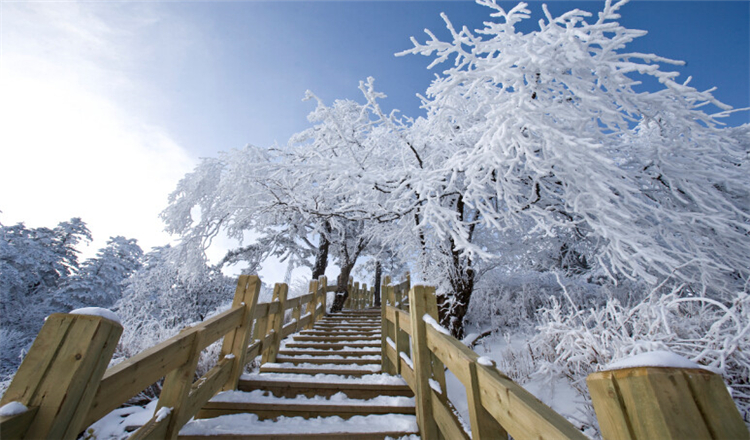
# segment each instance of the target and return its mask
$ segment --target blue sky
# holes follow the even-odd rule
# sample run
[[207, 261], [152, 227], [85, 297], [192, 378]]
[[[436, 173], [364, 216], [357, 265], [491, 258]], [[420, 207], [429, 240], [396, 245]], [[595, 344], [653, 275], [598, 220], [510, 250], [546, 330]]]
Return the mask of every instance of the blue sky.
[[[146, 249], [169, 241], [157, 217], [178, 179], [202, 157], [250, 143], [262, 146], [286, 142], [290, 135], [307, 127], [306, 116], [315, 104], [301, 101], [308, 88], [327, 102], [341, 98], [359, 99], [358, 82], [372, 75], [378, 88], [389, 96], [384, 105], [414, 117], [420, 114], [416, 93], [422, 93], [435, 73], [425, 69], [430, 59], [418, 56], [394, 57], [394, 53], [410, 48], [409, 36], [425, 41], [424, 27], [446, 37], [440, 12], [446, 12], [456, 26], [480, 27], [489, 10], [467, 1], [214, 2], [210, 1], [156, 2], [4, 2], [0, 3], [0, 171], [0, 222], [8, 225], [22, 220], [33, 226], [49, 226], [76, 215], [89, 222], [99, 247], [110, 234], [136, 237]], [[688, 65], [675, 69], [694, 78], [691, 84], [701, 90], [717, 86], [716, 97], [735, 107], [750, 107], [750, 1], [635, 1], [623, 7], [621, 23], [629, 27], [648, 30], [650, 34], [636, 41], [629, 49], [686, 61]], [[596, 13], [604, 2], [553, 1], [547, 4], [554, 15], [576, 7]], [[541, 2], [529, 2], [534, 17], [526, 22], [530, 31], [541, 16]], [[743, 112], [728, 119], [730, 126], [750, 122], [750, 112]], [[501, 2], [510, 8], [516, 2]]]

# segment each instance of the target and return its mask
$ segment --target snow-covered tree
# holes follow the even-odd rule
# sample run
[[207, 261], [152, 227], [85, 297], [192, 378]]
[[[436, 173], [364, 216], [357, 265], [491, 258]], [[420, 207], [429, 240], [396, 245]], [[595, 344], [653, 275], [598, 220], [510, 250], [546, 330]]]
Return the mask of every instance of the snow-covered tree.
[[79, 271], [66, 279], [61, 288], [54, 292], [52, 300], [55, 305], [67, 310], [83, 307], [97, 307], [110, 308], [121, 297], [123, 288], [122, 282], [140, 268], [143, 252], [135, 239], [128, 239], [121, 236], [109, 238], [105, 247], [99, 250], [94, 258], [89, 259], [82, 263]]
[[[524, 2], [507, 11], [493, 0], [478, 1], [492, 10], [493, 19], [480, 30], [456, 29], [444, 15], [452, 40], [442, 41], [427, 30], [430, 40], [402, 53], [436, 55], [431, 67], [451, 59], [453, 63], [431, 83], [423, 102], [431, 130], [441, 130], [441, 140], [452, 148], [441, 167], [421, 176], [434, 177], [432, 181], [420, 179], [423, 195], [436, 188], [459, 187], [462, 203], [477, 213], [467, 219], [445, 208], [443, 197], [426, 197], [420, 207], [426, 225], [449, 236], [464, 255], [487, 257], [480, 243], [470, 242], [472, 228], [483, 227], [501, 232], [520, 228], [550, 237], [577, 236], [589, 243], [588, 255], [571, 245], [560, 248], [560, 257], [584, 267], [595, 264], [611, 275], [656, 282], [670, 275], [675, 281], [693, 283], [699, 291], [721, 295], [743, 287], [749, 276], [750, 187], [747, 134], [720, 128], [721, 113], [731, 109], [713, 97], [710, 90], [702, 92], [675, 80], [678, 73], [661, 70], [663, 65], [681, 63], [654, 55], [627, 52], [627, 44], [646, 32], [625, 28], [616, 21], [626, 1], [607, 1], [596, 19], [586, 11], [574, 10], [555, 18], [546, 10], [538, 31], [522, 33], [516, 25], [531, 15]], [[664, 87], [654, 92], [639, 90], [639, 77], [655, 79]], [[722, 112], [710, 115], [701, 109], [709, 104]]]
[[171, 328], [202, 320], [221, 303], [231, 300], [233, 288], [232, 282], [223, 276], [220, 271], [205, 264], [201, 265], [195, 263], [184, 264], [193, 259], [189, 254], [199, 252], [184, 245], [174, 247], [168, 246], [155, 248], [145, 255], [143, 267], [126, 280], [122, 298], [115, 304], [115, 309], [122, 319], [127, 332], [145, 331], [150, 325]]
[[81, 242], [91, 240], [91, 233], [80, 218], [73, 218], [69, 221], [60, 223], [54, 228], [28, 228], [22, 223], [11, 226], [0, 226], [0, 339], [2, 343], [0, 351], [0, 373], [4, 377], [13, 373], [20, 363], [21, 356], [31, 343], [42, 325], [46, 316], [56, 310], [50, 303], [52, 293], [76, 271], [79, 265], [76, 245]]

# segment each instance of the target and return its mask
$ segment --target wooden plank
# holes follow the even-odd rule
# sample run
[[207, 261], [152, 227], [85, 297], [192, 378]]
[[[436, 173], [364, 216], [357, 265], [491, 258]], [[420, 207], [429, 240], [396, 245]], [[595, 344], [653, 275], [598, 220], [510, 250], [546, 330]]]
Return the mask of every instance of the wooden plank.
[[257, 303], [256, 308], [255, 317], [256, 321], [266, 317], [269, 313], [269, 303]]
[[388, 305], [386, 308], [385, 315], [387, 320], [394, 323], [396, 322], [396, 310], [394, 306]]
[[435, 418], [436, 423], [442, 435], [445, 439], [456, 440], [469, 440], [470, 438], [463, 429], [456, 415], [448, 406], [450, 405], [449, 401], [440, 396], [432, 389], [430, 390], [431, 396], [432, 412]]
[[386, 355], [390, 362], [394, 365], [398, 362], [399, 358], [396, 351], [393, 347], [388, 344], [386, 348]]
[[163, 440], [166, 436], [168, 425], [172, 417], [171, 413], [165, 416], [159, 421], [156, 414], [145, 424], [128, 437], [128, 440]]
[[422, 318], [428, 309], [428, 301], [435, 301], [433, 288], [422, 286], [416, 286], [409, 291], [411, 308], [410, 319], [411, 317], [413, 345], [412, 349], [415, 378], [415, 399], [417, 410], [417, 419], [422, 437], [429, 439], [438, 439], [439, 431], [432, 412], [431, 396], [429, 383], [431, 367], [431, 354], [426, 344], [426, 325]]
[[313, 299], [308, 303], [305, 310], [305, 314], [311, 316], [310, 321], [303, 327], [306, 329], [312, 329], [314, 325], [316, 316], [315, 317], [316, 310], [318, 286], [319, 282], [318, 280], [314, 280], [309, 283], [309, 290], [311, 295], [313, 295]]
[[605, 435], [607, 440], [636, 440], [623, 402], [611, 371], [604, 371], [590, 374], [587, 379], [587, 385], [597, 417], [601, 432]]
[[427, 347], [441, 360], [466, 388], [471, 387], [471, 376], [469, 368], [469, 364], [476, 361], [479, 356], [459, 341], [452, 337], [445, 335], [435, 329], [430, 325], [426, 325], [426, 339]]
[[10, 385], [0, 400], [0, 406], [15, 401], [30, 407], [30, 403], [37, 388], [31, 384], [38, 384], [43, 380], [59, 349], [66, 337], [69, 327], [74, 321], [74, 316], [65, 314], [52, 314], [46, 321], [33, 343], [31, 348], [24, 358]]
[[262, 342], [257, 340], [254, 343], [247, 347], [245, 361], [246, 359], [246, 364], [255, 359], [261, 353], [262, 349]]
[[575, 439], [584, 440], [588, 438], [563, 417], [544, 404], [530, 393], [494, 368], [481, 365], [477, 365], [477, 376], [482, 405], [507, 431], [515, 439], [533, 438], [568, 439]]
[[388, 322], [387, 317], [387, 302], [385, 297], [386, 287], [390, 282], [390, 277], [386, 275], [381, 286], [381, 327], [381, 370], [386, 373], [390, 373], [392, 370], [387, 355]]
[[314, 299], [314, 293], [309, 293], [299, 297], [300, 303], [302, 305], [304, 305], [308, 303]]
[[727, 391], [722, 379], [710, 372], [702, 370], [648, 367], [638, 367], [591, 374], [587, 380], [591, 390], [592, 399], [598, 417], [602, 419], [601, 429], [605, 438], [628, 438], [613, 430], [626, 428], [631, 439], [661, 438], [668, 439], [688, 438], [697, 439], [732, 438], [748, 438], [748, 432]]
[[726, 438], [746, 439], [750, 438], [750, 434], [737, 408], [727, 390], [722, 377], [706, 370], [685, 369], [681, 370], [689, 386], [694, 400], [713, 439]]
[[206, 320], [199, 324], [190, 328], [191, 330], [196, 332], [201, 330], [201, 338], [198, 342], [198, 346], [202, 350], [224, 336], [229, 332], [237, 327], [242, 323], [244, 308], [240, 306], [233, 307]]
[[88, 415], [83, 425], [88, 426], [98, 420], [147, 387], [162, 378], [170, 371], [184, 364], [188, 359], [190, 354], [188, 350], [191, 346], [192, 340], [192, 334], [181, 333], [124, 361], [107, 370], [102, 379]]
[[[281, 307], [282, 307], [279, 302], [270, 302], [268, 306], [268, 315], [273, 315], [277, 314], [281, 311]], [[279, 284], [281, 283], [276, 283]]]
[[232, 371], [226, 383], [222, 385], [222, 390], [232, 390], [236, 389], [239, 378], [242, 373], [247, 362], [247, 347], [250, 342], [254, 316], [261, 287], [261, 280], [256, 276], [241, 275], [238, 279], [238, 283], [233, 301], [233, 307], [239, 310], [240, 314], [238, 323], [232, 331], [228, 332], [224, 338], [220, 355], [220, 360], [230, 355], [234, 358]]
[[224, 358], [217, 363], [212, 369], [199, 379], [192, 385], [189, 397], [184, 409], [177, 422], [178, 426], [183, 426], [218, 392], [231, 376], [233, 365], [233, 359]]
[[[279, 347], [280, 342], [282, 338], [281, 333], [284, 315], [283, 309], [286, 301], [286, 297], [288, 293], [288, 286], [283, 283], [276, 283], [274, 289], [272, 305], [276, 305], [278, 311], [269, 315], [268, 328], [269, 333], [273, 329], [273, 337], [268, 344], [264, 343], [264, 349], [262, 355], [262, 363], [275, 362]], [[269, 307], [269, 313], [273, 307]]]
[[476, 372], [476, 362], [478, 355], [452, 336], [445, 335], [428, 324], [427, 329], [427, 346], [449, 369], [462, 383], [466, 389], [468, 406], [473, 438], [477, 440], [488, 439], [507, 438], [507, 434], [502, 427], [482, 406], [480, 392]]
[[390, 431], [386, 430], [385, 431], [360, 433], [347, 433], [335, 432], [315, 434], [309, 433], [260, 434], [256, 435], [250, 434], [215, 434], [210, 437], [186, 435], [179, 438], [182, 440], [206, 440], [210, 438], [224, 440], [322, 440], [382, 440], [385, 438], [390, 438], [399, 439], [413, 434], [418, 436], [419, 432]]
[[416, 378], [413, 369], [402, 359], [398, 359], [401, 364], [402, 378], [406, 381], [412, 392], [416, 392]]
[[312, 315], [307, 314], [303, 316], [305, 317], [300, 318], [299, 323], [299, 327], [304, 328], [306, 328], [312, 320]]
[[284, 311], [287, 311], [296, 307], [300, 305], [299, 297], [291, 299], [288, 299], [284, 306]]
[[281, 339], [285, 338], [291, 334], [295, 333], [295, 332], [297, 328], [297, 323], [296, 321], [292, 321], [283, 326], [281, 330]]
[[169, 439], [176, 439], [181, 426], [177, 423], [184, 415], [183, 413], [186, 407], [193, 380], [200, 355], [201, 350], [199, 344], [202, 338], [202, 334], [206, 329], [201, 329], [197, 332], [189, 331], [194, 341], [189, 349], [191, 355], [184, 364], [168, 373], [165, 377], [164, 383], [159, 398], [157, 405], [157, 412], [163, 408], [170, 408], [170, 415], [166, 423], [167, 425], [164, 438]]
[[[118, 342], [122, 329], [120, 324], [98, 316], [62, 314], [54, 314], [49, 316], [28, 354], [32, 358], [30, 363], [22, 362], [21, 369], [43, 365], [44, 371], [17, 373], [3, 399], [3, 404], [13, 400], [30, 407], [38, 408], [33, 421], [27, 429], [26, 438], [49, 438], [74, 439], [84, 427], [83, 423], [104, 372]], [[50, 358], [47, 353], [31, 353], [40, 350], [52, 350], [53, 354]], [[20, 382], [31, 378], [37, 382]], [[62, 338], [56, 333], [62, 329]], [[58, 345], [51, 346], [51, 341]]]
[[0, 438], [11, 439], [19, 439], [23, 438], [38, 411], [38, 407], [32, 407], [23, 413], [12, 416], [0, 416]]
[[412, 334], [410, 317], [407, 311], [395, 309], [395, 315], [398, 316], [400, 326], [402, 331], [406, 333], [411, 336]]
[[389, 405], [343, 405], [327, 404], [323, 402], [314, 404], [308, 403], [298, 403], [294, 401], [281, 403], [231, 402], [211, 401], [206, 404], [198, 414], [198, 418], [211, 418], [229, 414], [246, 413], [252, 413], [258, 415], [261, 420], [280, 416], [309, 418], [338, 416], [345, 419], [358, 415], [381, 414], [414, 414], [414, 406], [410, 405], [401, 406]]
[[505, 429], [482, 405], [481, 400], [481, 396], [477, 374], [477, 363], [472, 361], [469, 365], [471, 384], [466, 390], [469, 415], [473, 440], [484, 440], [507, 439], [508, 435]]

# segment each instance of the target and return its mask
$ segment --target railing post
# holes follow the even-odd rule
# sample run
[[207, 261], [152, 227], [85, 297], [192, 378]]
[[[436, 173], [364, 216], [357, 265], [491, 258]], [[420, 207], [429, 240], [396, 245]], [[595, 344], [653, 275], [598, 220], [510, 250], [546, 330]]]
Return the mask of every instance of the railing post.
[[707, 370], [657, 367], [637, 367], [597, 372], [588, 376], [587, 383], [603, 437], [608, 440], [683, 439], [748, 439], [750, 435], [721, 377]]
[[295, 323], [294, 332], [298, 332], [300, 327], [299, 322], [301, 315], [302, 304], [299, 299], [298, 301], [297, 299], [297, 305], [293, 308], [292, 313], [292, 319], [293, 319]]
[[382, 281], [381, 290], [380, 289], [381, 295], [381, 370], [385, 373], [392, 373], [387, 355], [387, 345], [388, 329], [389, 329], [386, 310], [387, 304], [387, 287], [390, 283], [390, 276], [385, 276]]
[[[23, 438], [42, 438], [75, 439], [84, 428], [83, 423], [122, 332], [122, 326], [118, 323], [99, 316], [71, 314], [53, 314], [48, 317], [7, 390], [0, 401], [0, 406], [16, 401], [37, 413], [31, 417], [18, 417], [26, 421], [27, 426], [14, 426]], [[2, 426], [10, 425], [13, 420], [4, 418]]]
[[470, 362], [469, 365], [470, 386], [466, 386], [468, 408], [472, 435], [472, 440], [508, 439], [508, 434], [504, 428], [483, 406], [481, 402], [481, 396], [478, 379], [476, 362]]
[[277, 302], [279, 306], [279, 311], [273, 314], [269, 313], [270, 317], [268, 322], [267, 333], [273, 330], [274, 333], [269, 347], [264, 347], [262, 357], [262, 363], [272, 363], [276, 361], [281, 339], [281, 329], [283, 325], [284, 311], [284, 307], [288, 290], [287, 284], [283, 283], [276, 283], [274, 287], [273, 298], [272, 303]]
[[317, 304], [318, 286], [319, 280], [312, 280], [309, 284], [309, 293], [312, 293], [313, 296], [307, 304], [305, 314], [310, 314], [311, 318], [307, 325], [304, 328], [308, 330], [313, 328], [315, 321], [315, 313]]
[[321, 311], [321, 315], [326, 315], [327, 299], [327, 277], [322, 277], [319, 284], [318, 289], [316, 304], [315, 309], [317, 316], [317, 310], [320, 304]]
[[[424, 315], [428, 314], [436, 318], [437, 310], [434, 288], [419, 285], [412, 288], [409, 293], [411, 326], [412, 330], [412, 360], [414, 365], [415, 383], [415, 397], [417, 421], [420, 429], [421, 437], [427, 439], [440, 439], [440, 433], [433, 416], [431, 398], [431, 387], [429, 381], [432, 371], [432, 355], [426, 344], [426, 324], [423, 319]], [[445, 384], [441, 383], [443, 390], [445, 390]]]
[[[233, 301], [232, 307], [236, 307], [244, 304], [244, 311], [241, 325], [224, 336], [220, 357], [220, 359], [228, 355], [234, 355], [234, 360], [231, 374], [226, 384], [222, 387], [222, 391], [236, 390], [240, 377], [247, 362], [246, 357], [247, 347], [250, 343], [252, 329], [256, 308], [261, 287], [261, 282], [258, 276], [240, 275]], [[255, 336], [262, 339], [264, 335], [259, 335], [257, 329]]]
[[[181, 427], [178, 423], [187, 402], [200, 355], [201, 340], [206, 329], [201, 329], [193, 333], [190, 349], [191, 353], [187, 361], [180, 367], [173, 370], [166, 375], [157, 405], [157, 412], [163, 408], [169, 408], [168, 422], [157, 429], [165, 432], [150, 432], [151, 425], [144, 425], [141, 431], [137, 432], [136, 438], [157, 438], [176, 439]], [[188, 328], [183, 331], [192, 331], [192, 328]]]
[[367, 301], [367, 284], [363, 283], [361, 287], [361, 289], [359, 297], [359, 309], [362, 310], [366, 308], [365, 306]]

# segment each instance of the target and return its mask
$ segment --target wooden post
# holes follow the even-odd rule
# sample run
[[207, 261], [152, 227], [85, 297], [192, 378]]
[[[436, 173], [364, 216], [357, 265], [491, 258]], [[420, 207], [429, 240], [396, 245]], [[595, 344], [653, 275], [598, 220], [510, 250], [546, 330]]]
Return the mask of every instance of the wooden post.
[[[169, 408], [169, 419], [164, 428], [166, 431], [163, 433], [152, 432], [144, 433], [144, 438], [159, 438], [176, 439], [181, 427], [178, 424], [187, 402], [200, 356], [202, 338], [205, 331], [205, 327], [193, 333], [191, 345], [190, 349], [191, 353], [187, 361], [180, 367], [173, 370], [166, 375], [157, 405], [157, 412], [162, 408]], [[192, 331], [193, 329], [189, 327], [182, 331]]]
[[487, 411], [482, 405], [481, 400], [481, 396], [477, 374], [477, 366], [475, 362], [469, 362], [470, 387], [466, 387], [468, 408], [469, 412], [472, 436], [472, 440], [482, 440], [507, 439], [508, 435], [506, 431], [498, 421], [491, 415]]
[[354, 282], [353, 287], [353, 295], [350, 295], [351, 302], [350, 304], [350, 308], [357, 310], [359, 309], [360, 291], [360, 286], [359, 282]]
[[[421, 437], [427, 439], [440, 439], [440, 433], [432, 413], [431, 388], [429, 381], [432, 369], [431, 362], [432, 355], [426, 344], [426, 324], [423, 319], [424, 314], [429, 313], [429, 303], [435, 304], [434, 288], [419, 285], [412, 288], [409, 293], [412, 336], [412, 360], [414, 365], [415, 381], [415, 393], [416, 413]], [[441, 384], [445, 390], [445, 385]]]
[[302, 304], [298, 299], [297, 301], [297, 305], [293, 308], [292, 313], [292, 318], [295, 322], [294, 333], [298, 332], [300, 327], [299, 322], [301, 315]]
[[[246, 358], [246, 348], [250, 343], [252, 327], [261, 286], [261, 281], [258, 276], [240, 275], [233, 301], [232, 307], [240, 306], [244, 304], [244, 311], [241, 325], [227, 334], [223, 340], [220, 358], [230, 355], [234, 356], [234, 360], [232, 370], [230, 377], [222, 388], [222, 391], [233, 390], [237, 389], [238, 382], [245, 365], [248, 361]], [[264, 335], [259, 335], [256, 329], [255, 338], [263, 338]]]
[[319, 290], [319, 294], [318, 292], [319, 297], [316, 303], [316, 311], [319, 304], [322, 306], [322, 310], [321, 314], [324, 315], [326, 314], [327, 302], [327, 277], [321, 277], [320, 281]]
[[313, 328], [315, 321], [315, 317], [318, 298], [318, 280], [311, 280], [309, 286], [309, 292], [313, 294], [313, 296], [307, 305], [305, 314], [311, 314], [311, 319], [305, 327], [308, 330]]
[[28, 426], [19, 428], [26, 433], [23, 438], [31, 439], [40, 438], [75, 439], [84, 428], [83, 423], [122, 332], [122, 326], [118, 323], [99, 316], [66, 314], [54, 314], [48, 317], [0, 402], [0, 406], [16, 401], [29, 408], [29, 412], [36, 411], [35, 416], [28, 418]]
[[367, 300], [367, 291], [368, 291], [366, 282], [365, 284], [364, 282], [361, 287], [360, 300], [360, 309], [362, 310], [366, 308]]
[[381, 370], [385, 373], [392, 373], [387, 355], [387, 351], [388, 323], [386, 311], [387, 303], [387, 294], [386, 296], [387, 287], [390, 283], [390, 276], [385, 276], [382, 282], [381, 289], [381, 333]]
[[275, 362], [278, 352], [281, 339], [281, 329], [283, 325], [284, 311], [284, 307], [288, 290], [287, 284], [283, 283], [276, 283], [274, 288], [272, 304], [277, 301], [279, 307], [279, 311], [269, 316], [267, 332], [274, 331], [273, 337], [269, 347], [264, 347], [262, 358], [262, 364]]
[[603, 437], [608, 440], [683, 439], [748, 439], [750, 435], [721, 377], [707, 370], [648, 367], [638, 367], [592, 373], [588, 376], [587, 382]]

